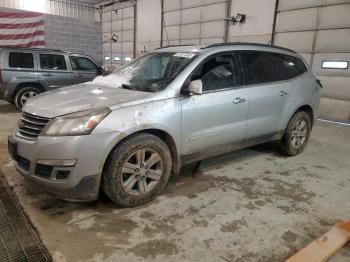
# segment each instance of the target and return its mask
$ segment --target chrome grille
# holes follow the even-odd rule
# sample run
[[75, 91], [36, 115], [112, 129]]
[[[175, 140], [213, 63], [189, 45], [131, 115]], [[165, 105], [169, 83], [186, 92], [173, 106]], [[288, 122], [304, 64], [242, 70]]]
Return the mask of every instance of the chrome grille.
[[18, 131], [19, 135], [25, 138], [32, 139], [33, 139], [37, 138], [46, 125], [49, 121], [51, 119], [34, 115], [24, 112], [23, 111], [19, 122], [19, 124]]

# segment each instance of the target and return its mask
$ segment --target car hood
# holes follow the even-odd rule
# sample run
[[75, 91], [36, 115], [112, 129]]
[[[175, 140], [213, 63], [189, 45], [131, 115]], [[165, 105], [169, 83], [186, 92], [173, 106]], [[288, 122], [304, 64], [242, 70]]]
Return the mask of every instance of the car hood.
[[107, 85], [91, 82], [62, 88], [41, 94], [29, 100], [24, 106], [23, 111], [32, 114], [50, 118], [70, 113], [91, 109], [117, 105], [121, 107], [130, 102], [136, 102], [141, 103], [146, 99], [155, 95], [155, 93], [143, 92], [124, 89], [116, 87], [112, 87]]

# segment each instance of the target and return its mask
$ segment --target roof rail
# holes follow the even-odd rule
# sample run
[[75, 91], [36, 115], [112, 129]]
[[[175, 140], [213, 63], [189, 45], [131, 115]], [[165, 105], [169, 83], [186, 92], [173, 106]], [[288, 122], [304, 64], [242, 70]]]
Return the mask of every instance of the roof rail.
[[204, 49], [214, 47], [224, 46], [241, 45], [248, 45], [255, 46], [266, 47], [270, 47], [279, 49], [291, 52], [296, 53], [296, 51], [283, 47], [273, 45], [257, 43], [245, 42], [227, 42], [223, 43], [219, 43], [213, 44], [206, 46], [202, 47], [202, 49]]
[[157, 48], [153, 49], [156, 50], [166, 48], [174, 47], [189, 46], [197, 46], [194, 44], [185, 44], [181, 45], [169, 45]]

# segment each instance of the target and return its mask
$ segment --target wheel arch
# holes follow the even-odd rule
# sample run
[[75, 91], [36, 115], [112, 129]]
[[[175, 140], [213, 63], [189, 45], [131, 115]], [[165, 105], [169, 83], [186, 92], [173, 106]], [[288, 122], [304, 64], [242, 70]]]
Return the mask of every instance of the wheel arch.
[[23, 82], [25, 83], [20, 83], [16, 86], [12, 95], [12, 99], [13, 101], [15, 97], [19, 90], [25, 87], [35, 87], [39, 89], [40, 89], [41, 92], [45, 92], [45, 88], [39, 83], [33, 82]]
[[155, 136], [162, 140], [169, 148], [172, 158], [172, 173], [176, 175], [179, 174], [180, 170], [180, 159], [178, 149], [176, 144], [172, 136], [167, 132], [161, 129], [155, 128], [148, 128], [150, 129], [145, 129], [133, 132], [128, 134], [118, 141], [112, 148], [109, 152], [106, 159], [105, 160], [102, 172], [102, 175], [105, 171], [105, 169], [112, 153], [115, 149], [117, 147], [126, 140], [130, 138], [139, 134], [150, 134]]
[[301, 106], [294, 112], [293, 116], [296, 112], [302, 111], [306, 112], [310, 117], [311, 123], [312, 126], [314, 122], [314, 113], [313, 109], [310, 105], [306, 104]]

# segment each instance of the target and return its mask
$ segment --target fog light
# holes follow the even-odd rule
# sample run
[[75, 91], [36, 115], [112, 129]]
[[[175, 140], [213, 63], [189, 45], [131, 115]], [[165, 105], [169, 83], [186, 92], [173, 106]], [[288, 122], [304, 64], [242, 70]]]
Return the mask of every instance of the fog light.
[[76, 160], [74, 159], [68, 159], [64, 160], [60, 159], [62, 160], [38, 160], [37, 163], [38, 164], [50, 166], [68, 167], [70, 167], [75, 166], [76, 162]]
[[68, 170], [58, 170], [56, 174], [56, 179], [66, 179], [70, 173], [70, 171]]

